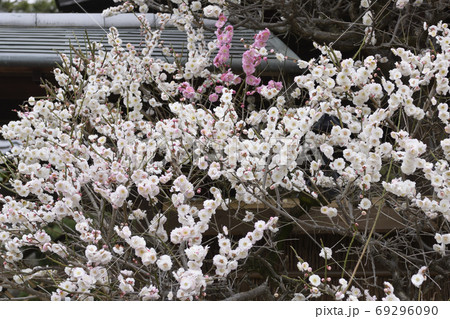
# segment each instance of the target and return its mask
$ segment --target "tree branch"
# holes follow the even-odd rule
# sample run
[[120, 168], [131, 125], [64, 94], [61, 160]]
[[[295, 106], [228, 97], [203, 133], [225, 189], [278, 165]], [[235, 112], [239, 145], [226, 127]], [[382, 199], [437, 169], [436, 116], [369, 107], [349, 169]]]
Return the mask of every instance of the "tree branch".
[[270, 291], [268, 287], [266, 282], [264, 282], [264, 283], [257, 287], [251, 290], [244, 292], [238, 293], [230, 297], [225, 299], [225, 301], [246, 301], [253, 300], [258, 297], [263, 295], [266, 294], [270, 295]]

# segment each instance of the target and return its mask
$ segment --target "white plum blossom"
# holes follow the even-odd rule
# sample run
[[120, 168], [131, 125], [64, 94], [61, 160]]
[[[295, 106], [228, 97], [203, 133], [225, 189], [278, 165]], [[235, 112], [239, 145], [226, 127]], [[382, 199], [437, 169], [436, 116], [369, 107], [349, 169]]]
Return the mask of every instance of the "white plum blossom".
[[359, 206], [361, 209], [366, 210], [370, 209], [370, 208], [372, 205], [371, 200], [367, 198], [363, 198], [360, 203]]
[[172, 267], [172, 261], [169, 255], [163, 255], [161, 256], [160, 256], [156, 263], [157, 263], [158, 268], [162, 270], [163, 271], [169, 271]]
[[309, 277], [309, 281], [312, 285], [316, 287], [320, 285], [321, 283], [321, 279], [318, 275], [314, 274]]
[[[45, 98], [29, 97], [17, 120], [2, 126], [1, 135], [15, 145], [1, 157], [1, 180], [8, 192], [0, 197], [0, 254], [2, 273], [0, 287], [26, 288], [52, 300], [88, 300], [110, 298], [133, 300], [187, 300], [208, 299], [207, 286], [230, 285], [218, 293], [234, 291], [241, 275], [256, 264], [276, 272], [286, 264], [296, 265], [301, 277], [286, 281], [286, 295], [295, 300], [313, 299], [326, 293], [337, 300], [374, 300], [358, 276], [340, 280], [338, 285], [309, 262], [293, 254], [281, 255], [287, 229], [296, 228], [288, 235], [294, 239], [298, 231], [332, 232], [344, 238], [352, 236], [358, 245], [380, 241], [377, 251], [382, 256], [385, 247], [391, 248], [383, 236], [374, 237], [363, 221], [376, 216], [398, 222], [406, 229], [396, 229], [406, 243], [419, 225], [427, 225], [414, 240], [432, 234], [436, 241], [431, 252], [423, 255], [427, 265], [448, 254], [450, 210], [450, 114], [448, 109], [450, 30], [445, 22], [424, 26], [433, 46], [414, 53], [406, 48], [392, 48], [393, 63], [383, 69], [386, 58], [378, 54], [352, 59], [331, 46], [313, 44], [319, 54], [309, 60], [296, 60], [270, 48], [270, 30], [259, 30], [251, 43], [241, 43], [245, 53], [232, 61], [242, 61], [241, 71], [226, 67], [234, 34], [226, 0], [197, 1], [171, 0], [172, 14], [157, 14], [154, 23], [139, 15], [141, 34], [139, 47], [123, 41], [117, 28], [112, 27], [105, 37], [109, 45], [86, 51], [86, 56], [61, 54], [61, 67], [54, 68], [55, 85]], [[376, 41], [377, 8], [374, 1], [360, 0], [364, 45]], [[266, 61], [297, 66], [290, 86], [268, 79], [260, 71]], [[186, 42], [181, 53], [161, 39], [162, 31], [170, 25], [185, 33]], [[134, 0], [105, 11], [106, 15], [132, 11], [148, 12], [146, 1]], [[427, 278], [425, 266], [411, 276], [414, 263], [404, 256], [412, 286], [421, 287]], [[331, 248], [322, 247], [319, 256], [326, 259], [327, 273], [342, 261], [333, 259]], [[216, 31], [212, 40], [207, 37], [199, 16], [214, 20]], [[419, 6], [423, 1], [395, 0], [390, 10], [404, 10], [408, 5]], [[399, 300], [391, 283], [384, 282], [384, 300]], [[37, 266], [27, 252], [39, 253], [39, 261], [50, 267]]]
[[319, 256], [325, 259], [331, 259], [332, 257], [332, 252], [331, 248], [327, 247], [323, 247], [325, 248], [322, 248], [320, 253]]
[[411, 277], [411, 281], [413, 284], [415, 286], [419, 288], [422, 284], [424, 280], [424, 276], [419, 274], [416, 274]]
[[320, 211], [321, 211], [322, 214], [326, 215], [331, 218], [335, 217], [339, 214], [338, 213], [337, 209], [333, 207], [323, 206], [322, 206]]

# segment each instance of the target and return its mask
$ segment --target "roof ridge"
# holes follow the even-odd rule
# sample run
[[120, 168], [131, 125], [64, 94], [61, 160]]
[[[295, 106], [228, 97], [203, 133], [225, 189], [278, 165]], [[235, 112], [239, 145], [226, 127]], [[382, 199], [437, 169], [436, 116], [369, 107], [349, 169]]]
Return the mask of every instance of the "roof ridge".
[[[108, 17], [104, 17], [101, 13], [0, 13], [0, 26], [29, 27], [89, 27], [108, 28], [112, 26], [119, 27], [139, 27], [141, 24], [135, 13], [121, 13], [121, 14]], [[145, 15], [151, 26], [156, 27], [160, 25], [157, 15], [152, 13], [145, 14]], [[215, 25], [215, 20], [205, 19], [205, 25], [212, 27]], [[167, 26], [169, 27], [174, 26], [170, 21]]]

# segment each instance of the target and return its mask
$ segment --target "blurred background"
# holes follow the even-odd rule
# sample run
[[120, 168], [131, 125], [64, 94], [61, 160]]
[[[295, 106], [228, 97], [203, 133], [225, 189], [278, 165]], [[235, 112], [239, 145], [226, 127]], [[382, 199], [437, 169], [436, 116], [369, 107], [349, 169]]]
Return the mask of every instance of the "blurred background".
[[85, 11], [93, 13], [97, 13], [102, 12], [103, 9], [113, 6], [114, 4], [113, 0], [0, 0], [0, 12], [31, 12], [42, 13], [65, 12], [83, 12]]
[[53, 12], [58, 12], [58, 8], [55, 0], [0, 0], [0, 12], [44, 12], [48, 13]]

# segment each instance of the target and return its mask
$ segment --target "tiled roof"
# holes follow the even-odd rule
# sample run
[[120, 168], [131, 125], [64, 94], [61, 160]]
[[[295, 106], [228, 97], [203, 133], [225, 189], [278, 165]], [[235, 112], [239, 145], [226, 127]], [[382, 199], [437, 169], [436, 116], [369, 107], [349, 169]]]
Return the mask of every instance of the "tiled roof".
[[[108, 48], [106, 34], [110, 26], [117, 26], [124, 44], [129, 42], [139, 49], [143, 39], [140, 33], [139, 22], [133, 14], [124, 14], [106, 19], [99, 14], [10, 14], [0, 13], [0, 66], [32, 66], [49, 67], [60, 61], [58, 52], [69, 54], [71, 45], [79, 49], [86, 49], [87, 37], [92, 41], [102, 42]], [[255, 33], [253, 30], [239, 28], [235, 30], [231, 50], [231, 66], [236, 69], [241, 67], [241, 57], [245, 49], [241, 39], [246, 43], [251, 44]], [[185, 33], [169, 25], [164, 31], [161, 38], [167, 46], [173, 47], [176, 52], [182, 52], [187, 42]], [[268, 57], [268, 62], [261, 66], [268, 71], [280, 71], [289, 72], [297, 69], [294, 63], [290, 61], [281, 64], [273, 55]], [[293, 58], [298, 59], [297, 55], [292, 51], [278, 38], [272, 35], [268, 42], [267, 49], [271, 49]], [[146, 15], [151, 23], [156, 28], [157, 20], [153, 14]], [[161, 49], [156, 49], [152, 55], [156, 58], [163, 57]], [[206, 31], [205, 38], [211, 41], [214, 37], [213, 31]], [[207, 25], [212, 26], [215, 21], [206, 21]]]

